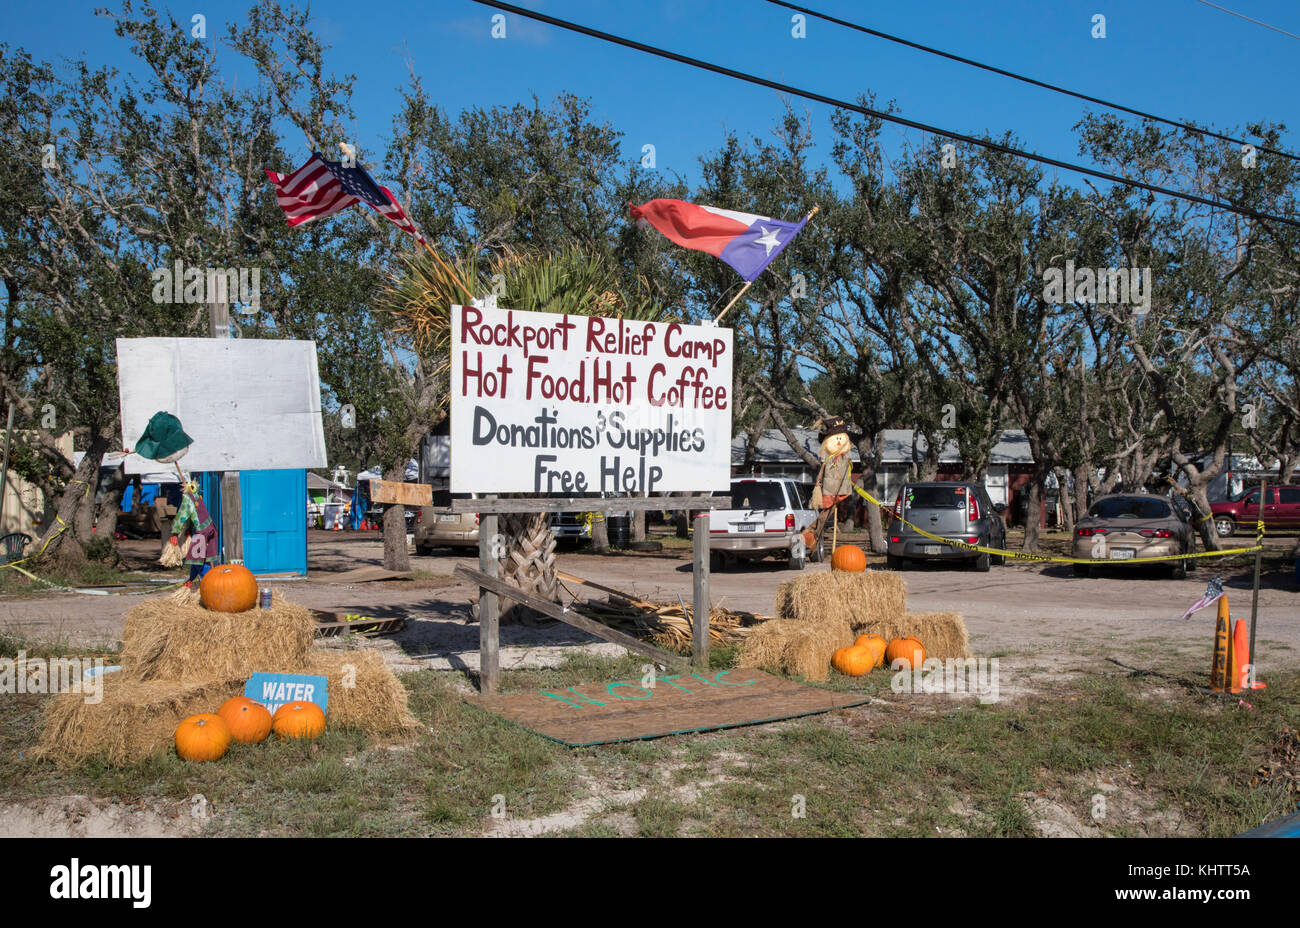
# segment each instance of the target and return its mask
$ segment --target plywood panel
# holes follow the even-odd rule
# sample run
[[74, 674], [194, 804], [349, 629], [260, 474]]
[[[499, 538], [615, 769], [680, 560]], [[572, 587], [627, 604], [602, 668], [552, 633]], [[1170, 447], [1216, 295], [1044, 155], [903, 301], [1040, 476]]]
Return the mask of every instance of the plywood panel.
[[373, 503], [398, 504], [409, 506], [432, 506], [432, 488], [429, 484], [405, 483], [396, 481], [372, 480], [370, 497]]
[[[125, 447], [134, 447], [152, 414], [162, 410], [177, 416], [194, 443], [179, 465], [187, 472], [326, 467], [316, 350], [312, 340], [146, 338], [117, 340], [121, 410]], [[157, 472], [159, 465], [133, 454], [124, 459], [127, 474]]]

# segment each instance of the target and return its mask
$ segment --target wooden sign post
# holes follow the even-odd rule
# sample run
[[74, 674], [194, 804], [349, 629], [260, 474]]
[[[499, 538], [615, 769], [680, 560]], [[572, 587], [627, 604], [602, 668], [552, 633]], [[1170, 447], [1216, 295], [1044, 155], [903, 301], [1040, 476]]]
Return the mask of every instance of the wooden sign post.
[[[224, 558], [227, 563], [243, 564], [242, 531], [242, 512], [240, 476], [238, 471], [221, 472], [220, 483], [222, 535], [224, 544]], [[230, 339], [230, 327], [229, 304], [225, 302], [209, 302], [210, 337]]]
[[730, 507], [730, 497], [694, 496], [689, 497], [513, 498], [452, 499], [451, 511], [479, 513], [479, 570], [459, 566], [452, 572], [479, 585], [480, 661], [480, 692], [485, 695], [496, 695], [499, 683], [499, 603], [501, 595], [519, 601], [541, 613], [649, 657], [661, 665], [673, 667], [685, 664], [685, 660], [556, 604], [544, 602], [500, 580], [495, 546], [505, 542], [498, 536], [498, 512], [595, 512], [680, 509], [705, 510], [695, 518], [694, 571], [692, 619], [694, 630], [692, 663], [707, 668], [709, 659], [709, 618], [712, 610], [709, 595], [709, 509]]

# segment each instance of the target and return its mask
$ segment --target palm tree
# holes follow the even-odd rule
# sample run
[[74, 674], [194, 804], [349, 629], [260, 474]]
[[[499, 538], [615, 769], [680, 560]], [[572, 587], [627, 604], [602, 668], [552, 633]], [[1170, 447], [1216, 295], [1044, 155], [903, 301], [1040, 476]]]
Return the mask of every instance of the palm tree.
[[[513, 309], [579, 315], [599, 315], [649, 321], [665, 319], [664, 308], [650, 295], [648, 283], [640, 277], [631, 292], [620, 283], [618, 272], [601, 258], [570, 245], [554, 253], [532, 250], [512, 250], [484, 259], [475, 253], [450, 264], [433, 252], [421, 252], [406, 262], [402, 273], [394, 279], [381, 304], [393, 316], [395, 332], [407, 338], [421, 358], [434, 366], [444, 386], [450, 369], [450, 306], [469, 303], [481, 295], [496, 294], [499, 304]], [[499, 562], [502, 578], [530, 594], [554, 602], [560, 601], [555, 561], [555, 539], [546, 513], [505, 513], [499, 518], [503, 542]], [[533, 613], [517, 603], [503, 607], [501, 622], [531, 622]], [[447, 402], [448, 393], [444, 387], [439, 400], [440, 412]]]

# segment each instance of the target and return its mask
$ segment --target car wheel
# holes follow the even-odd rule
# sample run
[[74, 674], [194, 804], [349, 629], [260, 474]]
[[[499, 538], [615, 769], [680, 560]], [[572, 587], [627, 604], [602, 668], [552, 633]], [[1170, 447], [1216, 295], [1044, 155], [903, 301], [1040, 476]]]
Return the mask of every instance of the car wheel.
[[710, 553], [710, 571], [720, 573], [725, 571], [725, 557], [721, 552], [715, 551]]
[[991, 563], [996, 566], [1003, 566], [1006, 562], [1006, 555], [990, 555]]
[[1185, 579], [1187, 576], [1187, 561], [1180, 559], [1171, 567], [1171, 575], [1173, 579]]
[[804, 570], [806, 566], [806, 557], [802, 555], [797, 556], [792, 553], [789, 559], [789, 568], [795, 570]]
[[1236, 523], [1230, 516], [1217, 516], [1215, 519], [1215, 527], [1217, 534], [1221, 537], [1227, 537], [1233, 535], [1236, 530]]
[[809, 558], [816, 563], [820, 563], [826, 560], [825, 543], [824, 539], [818, 539], [815, 543], [808, 551]]
[[1074, 576], [1084, 578], [1091, 576], [1091, 569], [1090, 565], [1076, 563], [1072, 565]]
[[898, 570], [902, 570], [904, 562], [903, 558], [890, 554], [886, 554], [886, 565], [887, 569], [898, 571]]
[[431, 548], [417, 545], [415, 548], [415, 552], [417, 556], [430, 556], [432, 552], [431, 553]]
[[974, 560], [972, 566], [975, 571], [982, 572], [989, 572], [991, 561], [991, 556], [986, 552], [981, 552]]

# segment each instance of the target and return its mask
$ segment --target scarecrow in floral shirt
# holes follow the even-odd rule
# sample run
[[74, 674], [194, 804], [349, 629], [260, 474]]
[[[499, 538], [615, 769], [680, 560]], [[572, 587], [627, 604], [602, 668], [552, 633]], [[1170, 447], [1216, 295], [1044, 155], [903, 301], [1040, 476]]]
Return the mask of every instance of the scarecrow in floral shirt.
[[192, 589], [194, 580], [200, 578], [217, 562], [218, 546], [217, 530], [195, 483], [191, 481], [184, 485], [182, 501], [172, 525], [169, 545], [179, 545], [179, 535], [186, 533], [188, 544], [183, 550], [183, 562], [190, 567], [190, 575], [184, 587]]
[[[186, 454], [193, 440], [183, 429], [178, 418], [162, 410], [152, 416], [136, 444], [135, 453], [144, 458], [175, 465], [182, 483], [183, 497], [171, 529], [171, 537], [160, 561], [166, 566], [178, 566], [182, 563], [190, 565], [190, 576], [183, 586], [192, 590], [194, 580], [200, 578], [218, 559], [217, 530], [195, 483], [185, 479], [176, 462]], [[181, 547], [180, 535], [185, 535], [185, 547]]]

